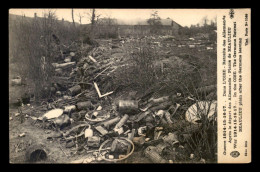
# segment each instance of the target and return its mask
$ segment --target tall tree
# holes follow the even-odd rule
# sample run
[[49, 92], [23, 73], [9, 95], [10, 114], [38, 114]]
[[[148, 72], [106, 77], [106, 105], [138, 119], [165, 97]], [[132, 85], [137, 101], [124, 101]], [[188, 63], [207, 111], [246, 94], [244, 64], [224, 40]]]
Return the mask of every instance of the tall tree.
[[85, 13], [85, 15], [86, 13], [90, 21], [91, 25], [93, 25], [94, 26], [101, 15], [97, 13], [97, 10], [95, 9], [89, 9], [91, 10]]
[[72, 18], [73, 24], [75, 27], [74, 15], [74, 11], [72, 7]]
[[91, 20], [91, 24], [94, 25], [95, 24], [95, 20], [96, 16], [95, 9], [93, 9], [92, 12]]
[[93, 36], [93, 32], [98, 19], [100, 16], [99, 14], [98, 16], [96, 9], [90, 9], [89, 13], [88, 11], [87, 14], [89, 17], [90, 23], [91, 21], [90, 36]]

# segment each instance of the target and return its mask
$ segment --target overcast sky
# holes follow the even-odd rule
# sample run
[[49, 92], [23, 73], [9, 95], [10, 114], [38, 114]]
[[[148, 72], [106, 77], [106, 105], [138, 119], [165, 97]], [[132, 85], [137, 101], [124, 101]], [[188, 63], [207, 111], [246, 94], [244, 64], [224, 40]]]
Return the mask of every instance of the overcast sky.
[[[176, 22], [183, 26], [190, 26], [191, 24], [195, 24], [200, 23], [205, 16], [210, 20], [214, 19], [217, 15], [218, 9], [96, 9], [98, 14], [102, 15], [99, 17], [108, 17], [126, 20], [130, 22], [137, 19], [148, 19], [152, 12], [157, 11], [160, 17], [164, 19], [168, 17], [172, 19]], [[48, 12], [49, 9], [10, 9], [9, 12], [10, 14], [23, 15], [23, 14], [28, 17], [33, 17], [35, 12], [40, 18], [44, 12]], [[71, 9], [50, 9], [55, 12], [59, 20], [63, 18], [68, 21], [72, 21], [71, 13]], [[90, 9], [74, 9], [74, 16], [75, 22], [79, 22], [78, 14], [84, 15], [82, 20], [82, 24], [89, 23], [89, 16], [86, 14], [89, 13]]]

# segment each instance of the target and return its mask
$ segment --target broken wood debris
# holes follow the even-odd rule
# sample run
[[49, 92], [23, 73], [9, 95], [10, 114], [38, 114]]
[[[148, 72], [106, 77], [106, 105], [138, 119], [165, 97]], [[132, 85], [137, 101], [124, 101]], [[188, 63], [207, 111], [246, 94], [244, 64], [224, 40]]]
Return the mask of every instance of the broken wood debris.
[[113, 93], [113, 91], [106, 93], [102, 95], [101, 95], [100, 91], [96, 82], [94, 82], [94, 85], [100, 99], [101, 98], [107, 96]]
[[[193, 133], [199, 133], [201, 128], [201, 124], [196, 125], [186, 120], [183, 124], [180, 118], [191, 104], [183, 107], [183, 102], [192, 100], [196, 100], [188, 96], [185, 97], [179, 94], [180, 99], [171, 100], [172, 92], [166, 95], [155, 96], [156, 91], [151, 91], [144, 96], [138, 95], [132, 99], [127, 99], [126, 96], [119, 100], [116, 109], [111, 101], [113, 101], [110, 95], [117, 92], [110, 85], [110, 80], [113, 72], [118, 72], [117, 68], [130, 66], [129, 64], [115, 63], [122, 60], [120, 58], [109, 60], [110, 56], [104, 58], [102, 54], [105, 50], [101, 50], [94, 48], [88, 55], [78, 61], [71, 62], [72, 58], [68, 56], [65, 63], [53, 63], [53, 67], [62, 75], [55, 76], [55, 82], [65, 86], [63, 90], [58, 87], [54, 87], [56, 91], [58, 99], [52, 101], [47, 103], [51, 109], [55, 109], [59, 108], [64, 110], [62, 115], [70, 120], [70, 124], [64, 130], [59, 127], [60, 133], [62, 133], [61, 140], [70, 141], [74, 141], [72, 147], [76, 147], [76, 152], [80, 152], [80, 149], [86, 149], [85, 153], [97, 153], [101, 154], [102, 151], [107, 151], [101, 159], [107, 161], [119, 161], [127, 158], [137, 149], [144, 151], [146, 156], [153, 162], [169, 162], [161, 154], [165, 147], [161, 145], [167, 145], [173, 150], [174, 146], [173, 141], [178, 142], [178, 134], [172, 135], [174, 131], [180, 131], [180, 142], [187, 142], [187, 137], [191, 138]], [[214, 85], [203, 88], [199, 88], [196, 90], [198, 94], [214, 92], [216, 87]], [[34, 111], [42, 111], [47, 105], [35, 107]], [[166, 73], [166, 67], [161, 62], [161, 72]], [[50, 122], [50, 127], [58, 128], [49, 121], [42, 118], [45, 123]], [[126, 146], [123, 153], [117, 150], [117, 147], [123, 147]], [[157, 46], [161, 46], [160, 41], [152, 43]], [[42, 119], [34, 116], [28, 116], [32, 119]], [[66, 77], [65, 73], [69, 71], [71, 76]], [[68, 157], [64, 150], [60, 147], [61, 151]], [[77, 66], [71, 72], [69, 68]], [[101, 116], [103, 120], [94, 120]], [[100, 87], [105, 93], [101, 94]], [[114, 91], [105, 92], [112, 88]], [[162, 129], [157, 129], [163, 126], [167, 126]], [[55, 121], [59, 117], [54, 117]], [[59, 126], [63, 125], [62, 121]], [[72, 56], [77, 56], [77, 53]]]

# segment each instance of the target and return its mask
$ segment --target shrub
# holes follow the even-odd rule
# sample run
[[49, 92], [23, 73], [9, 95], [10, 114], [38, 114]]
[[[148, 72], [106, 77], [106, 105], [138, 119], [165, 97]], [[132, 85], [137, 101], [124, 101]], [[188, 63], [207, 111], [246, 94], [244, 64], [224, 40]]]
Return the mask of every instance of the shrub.
[[129, 49], [131, 50], [127, 52], [127, 55], [124, 60], [124, 65], [117, 69], [117, 72], [114, 72], [113, 81], [115, 86], [116, 85], [120, 85], [126, 88], [129, 87], [134, 90], [137, 91], [143, 91], [147, 89], [157, 81], [155, 72], [154, 63], [155, 59], [158, 57], [157, 54], [156, 50], [152, 49], [150, 45], [146, 43], [142, 42], [135, 42], [131, 45], [133, 46]]

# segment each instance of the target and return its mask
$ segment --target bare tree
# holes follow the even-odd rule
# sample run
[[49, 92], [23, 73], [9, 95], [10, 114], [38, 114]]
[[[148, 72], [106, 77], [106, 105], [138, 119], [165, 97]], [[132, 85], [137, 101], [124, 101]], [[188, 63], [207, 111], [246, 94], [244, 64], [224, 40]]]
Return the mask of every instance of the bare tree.
[[157, 33], [161, 25], [162, 25], [161, 20], [161, 19], [158, 14], [158, 11], [154, 11], [151, 15], [151, 16], [147, 21], [151, 27], [152, 34], [153, 33]]
[[96, 9], [90, 9], [90, 11], [86, 12], [87, 15], [91, 23], [91, 25], [93, 25], [94, 26], [98, 20], [101, 15], [102, 14], [98, 14]]
[[83, 15], [79, 12], [77, 15], [79, 17], [79, 21], [81, 25], [82, 23], [82, 18], [85, 16]]
[[156, 11], [152, 13], [151, 16], [147, 21], [150, 25], [161, 25], [161, 20], [160, 22], [161, 19], [158, 14], [158, 11]]
[[73, 24], [75, 27], [74, 15], [74, 11], [72, 7], [72, 18]]
[[95, 9], [92, 10], [91, 23], [93, 26], [95, 23], [95, 19], [96, 15], [95, 10]]
[[96, 9], [90, 9], [90, 11], [86, 13], [89, 17], [89, 19], [91, 23], [91, 28], [90, 32], [91, 38], [93, 35], [93, 31], [96, 24], [98, 20], [101, 15], [99, 13], [98, 15]]

